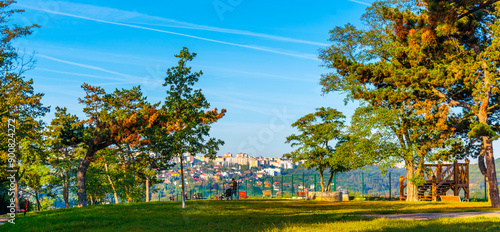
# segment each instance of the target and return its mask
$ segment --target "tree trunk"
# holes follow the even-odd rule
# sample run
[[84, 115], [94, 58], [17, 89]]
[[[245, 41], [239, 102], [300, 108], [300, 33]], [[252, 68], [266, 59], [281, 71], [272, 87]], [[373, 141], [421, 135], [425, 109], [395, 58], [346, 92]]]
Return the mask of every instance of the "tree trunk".
[[184, 209], [186, 208], [185, 203], [185, 185], [184, 180], [183, 163], [183, 155], [181, 152], [180, 157], [180, 165], [181, 179], [182, 195], [182, 208]]
[[320, 180], [321, 188], [321, 192], [325, 192], [324, 180], [323, 171], [318, 172], [320, 173]]
[[[496, 178], [495, 162], [493, 152], [492, 139], [488, 136], [481, 136], [484, 153], [484, 156], [486, 160], [486, 173], [489, 191], [489, 199], [493, 208], [500, 208], [500, 199], [499, 195], [497, 177]], [[484, 86], [490, 88], [486, 92], [481, 100], [478, 111], [477, 116], [479, 123], [483, 124], [488, 125], [488, 112], [489, 102], [491, 94], [491, 76], [487, 69], [487, 65], [483, 60], [484, 78]]]
[[19, 204], [19, 194], [18, 177], [15, 177], [14, 179], [15, 191], [14, 189], [15, 193], [14, 196], [15, 202], [15, 206], [16, 212], [20, 209]]
[[69, 208], [69, 188], [68, 177], [68, 173], [61, 173], [62, 177], [63, 191], [63, 197], [65, 204], [65, 208]]
[[114, 196], [115, 202], [115, 204], [119, 203], [117, 194], [114, 184], [111, 179], [108, 171], [108, 166], [106, 162], [104, 165], [106, 174], [109, 182], [112, 188]]
[[37, 189], [35, 192], [35, 197], [37, 204], [38, 211], [40, 211], [40, 203]]
[[487, 174], [487, 170], [485, 164], [485, 145], [483, 142], [481, 140], [482, 144], [480, 153], [478, 157], [478, 167], [481, 173], [485, 178]]
[[491, 138], [487, 137], [488, 136], [483, 136], [482, 138], [485, 145], [485, 155], [487, 170], [487, 180], [489, 191], [489, 197], [491, 204], [492, 208], [500, 208], [500, 199], [499, 195], [497, 177], [496, 178], [495, 162], [493, 154], [493, 149], [492, 142]]
[[[481, 147], [481, 151], [478, 157], [478, 166], [480, 171], [484, 178], [485, 178], [487, 187], [486, 186], [485, 192], [488, 188], [489, 190], [489, 184], [488, 180], [487, 169], [485, 163], [485, 156], [484, 158], [485, 152], [485, 145], [482, 139], [481, 141], [482, 145]], [[489, 203], [490, 201], [489, 195], [488, 194], [487, 197]]]
[[331, 184], [334, 174], [333, 170], [332, 172], [331, 170], [330, 175], [327, 185], [327, 190], [329, 193], [331, 185]]
[[86, 173], [89, 166], [91, 162], [89, 158], [89, 153], [93, 155], [89, 150], [87, 154], [83, 160], [78, 168], [77, 175], [77, 187], [78, 203], [78, 207], [87, 206], [87, 197], [85, 181]]
[[149, 202], [150, 201], [149, 184], [149, 176], [147, 176], [146, 179], [146, 202]]
[[125, 190], [126, 197], [127, 199], [127, 203], [131, 203], [132, 202], [127, 185], [127, 177], [126, 162], [126, 156], [124, 155], [122, 155], [122, 168], [124, 175], [124, 185], [123, 183]]
[[418, 186], [416, 185], [411, 181], [410, 181], [414, 176], [415, 169], [414, 168], [413, 162], [410, 161], [406, 163], [406, 170], [407, 184], [406, 189], [407, 187], [407, 196], [406, 201], [412, 202], [414, 201], [418, 201]]

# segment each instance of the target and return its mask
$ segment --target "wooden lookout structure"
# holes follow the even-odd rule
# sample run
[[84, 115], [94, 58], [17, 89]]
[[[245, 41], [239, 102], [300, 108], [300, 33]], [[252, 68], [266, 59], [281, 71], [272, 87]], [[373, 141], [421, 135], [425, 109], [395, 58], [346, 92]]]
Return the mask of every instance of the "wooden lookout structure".
[[[426, 183], [422, 185], [418, 186], [418, 196], [421, 201], [437, 201], [441, 196], [445, 196], [449, 189], [453, 190], [454, 196], [458, 196], [461, 188], [464, 190], [465, 200], [469, 202], [469, 162], [467, 159], [464, 164], [455, 162], [451, 164], [424, 164], [424, 169], [421, 173], [421, 176], [424, 176]], [[400, 176], [400, 200], [405, 200], [406, 198], [405, 189], [407, 185], [407, 177]]]

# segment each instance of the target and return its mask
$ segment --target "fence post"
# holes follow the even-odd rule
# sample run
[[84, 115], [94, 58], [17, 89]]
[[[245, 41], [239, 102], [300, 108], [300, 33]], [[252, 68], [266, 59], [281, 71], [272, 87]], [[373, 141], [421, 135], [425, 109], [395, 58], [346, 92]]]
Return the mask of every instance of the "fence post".
[[281, 193], [282, 199], [284, 197], [283, 184], [283, 175], [281, 175]]
[[401, 175], [399, 180], [400, 184], [400, 201], [404, 199], [404, 179], [402, 175]]
[[272, 175], [271, 177], [271, 181], [270, 185], [271, 189], [271, 199], [273, 194], [274, 188], [274, 179]]
[[337, 190], [336, 185], [336, 173], [334, 173], [334, 191], [336, 191]]
[[253, 180], [253, 190], [252, 194], [255, 198], [255, 177]]
[[304, 171], [302, 176], [303, 188], [303, 192], [305, 192], [305, 175]]
[[314, 191], [316, 191], [316, 185], [317, 187], [316, 178], [317, 174], [314, 174]]
[[391, 176], [391, 172], [389, 172], [389, 200], [392, 200], [392, 187]]
[[362, 171], [362, 198], [364, 198], [364, 174]]

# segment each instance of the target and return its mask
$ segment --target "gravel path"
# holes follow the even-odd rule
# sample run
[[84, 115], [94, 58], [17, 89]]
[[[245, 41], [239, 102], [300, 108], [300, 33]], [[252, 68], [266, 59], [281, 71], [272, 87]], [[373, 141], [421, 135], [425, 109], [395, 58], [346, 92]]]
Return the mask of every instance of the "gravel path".
[[421, 220], [439, 218], [443, 217], [454, 218], [463, 218], [480, 216], [491, 217], [500, 217], [500, 211], [486, 211], [482, 212], [463, 212], [441, 213], [428, 213], [406, 214], [397, 214], [375, 215], [364, 215], [362, 216], [373, 217], [381, 217], [389, 219], [410, 219]]

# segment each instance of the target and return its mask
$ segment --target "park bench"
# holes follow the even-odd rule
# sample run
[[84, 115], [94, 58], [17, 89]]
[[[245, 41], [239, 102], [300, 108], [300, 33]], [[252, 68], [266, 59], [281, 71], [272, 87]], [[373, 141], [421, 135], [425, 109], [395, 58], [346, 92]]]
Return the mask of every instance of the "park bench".
[[444, 202], [461, 202], [461, 200], [459, 196], [439, 196], [441, 197], [441, 201]]
[[244, 191], [238, 191], [238, 194], [239, 198], [247, 198], [246, 192]]
[[267, 197], [273, 198], [272, 197], [274, 196], [272, 195], [270, 190], [263, 190], [263, 192], [262, 190], [263, 194], [262, 198]]
[[305, 192], [297, 191], [296, 194], [297, 194], [297, 198], [307, 199], [307, 193]]

